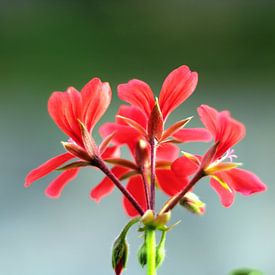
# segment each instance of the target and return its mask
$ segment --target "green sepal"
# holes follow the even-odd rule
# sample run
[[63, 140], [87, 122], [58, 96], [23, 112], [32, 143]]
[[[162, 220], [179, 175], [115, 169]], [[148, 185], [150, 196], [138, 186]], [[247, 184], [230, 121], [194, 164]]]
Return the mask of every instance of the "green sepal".
[[76, 168], [90, 166], [91, 164], [90, 162], [78, 161], [74, 162], [69, 164], [56, 169], [57, 171], [61, 171], [68, 170], [74, 168]]

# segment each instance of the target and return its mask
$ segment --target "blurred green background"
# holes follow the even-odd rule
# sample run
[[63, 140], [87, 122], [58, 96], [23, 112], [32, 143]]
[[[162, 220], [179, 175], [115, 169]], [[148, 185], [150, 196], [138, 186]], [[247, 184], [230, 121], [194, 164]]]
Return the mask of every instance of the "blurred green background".
[[[235, 204], [227, 210], [221, 206], [216, 195], [206, 182], [200, 184], [195, 190], [207, 204], [207, 214], [203, 217], [195, 217], [179, 208], [174, 212], [173, 221], [184, 220], [168, 236], [166, 261], [157, 274], [220, 275], [227, 274], [232, 269], [245, 266], [257, 268], [270, 275], [275, 274], [275, 218], [274, 187], [275, 125], [275, 1], [149, 1], [18, 1], [0, 1], [0, 123], [1, 127], [0, 140], [0, 275], [61, 275], [112, 274], [110, 261], [111, 243], [127, 220], [121, 208], [121, 196], [118, 191], [97, 205], [88, 196], [91, 187], [98, 183], [102, 175], [95, 170], [83, 169], [77, 179], [67, 186], [60, 200], [51, 200], [44, 196], [44, 190], [53, 175], [37, 182], [29, 189], [23, 189], [24, 178], [27, 172], [49, 158], [63, 151], [59, 141], [66, 139], [47, 115], [47, 99], [53, 90], [63, 90], [72, 85], [79, 89], [92, 77], [98, 76], [112, 84], [114, 101], [101, 122], [111, 120], [120, 104], [116, 95], [116, 85], [137, 77], [148, 82], [157, 95], [164, 77], [175, 67], [184, 64], [199, 72], [199, 85], [193, 96], [175, 112], [174, 119], [195, 114], [191, 126], [200, 126], [195, 108], [204, 102], [219, 109], [230, 109], [235, 117], [247, 125], [247, 137], [238, 147], [237, 153], [245, 168], [256, 172], [269, 187], [268, 192], [247, 198], [237, 196]], [[135, 252], [141, 243], [133, 229], [130, 235], [131, 251], [128, 268], [124, 274], [143, 274], [141, 267], [137, 264]], [[186, 145], [185, 150], [194, 150], [201, 153], [206, 149], [205, 145]], [[166, 199], [162, 194], [158, 202], [162, 202]]]

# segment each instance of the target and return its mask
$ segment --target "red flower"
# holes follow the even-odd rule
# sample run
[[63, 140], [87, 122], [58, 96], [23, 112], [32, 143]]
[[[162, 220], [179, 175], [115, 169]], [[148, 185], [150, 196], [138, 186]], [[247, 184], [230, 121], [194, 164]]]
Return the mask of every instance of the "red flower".
[[54, 180], [50, 183], [45, 192], [50, 197], [58, 197], [66, 184], [76, 176], [80, 167], [89, 165], [95, 155], [99, 155], [103, 158], [118, 157], [119, 152], [117, 147], [107, 147], [111, 137], [107, 137], [98, 149], [90, 135], [95, 125], [105, 112], [109, 105], [111, 100], [111, 90], [108, 82], [103, 83], [97, 78], [93, 78], [90, 82], [86, 84], [79, 93], [74, 87], [68, 88], [66, 92], [54, 92], [51, 96], [48, 102], [48, 110], [50, 115], [59, 128], [69, 137], [69, 141], [63, 144], [65, 148], [68, 152], [57, 156], [49, 160], [27, 174], [25, 182], [25, 187], [29, 186], [35, 181], [47, 175], [68, 161], [76, 158], [79, 160], [66, 166], [64, 171]]
[[164, 142], [168, 142], [168, 138], [172, 136], [174, 141], [186, 142], [193, 141], [209, 141], [211, 137], [206, 129], [197, 128], [195, 129], [180, 129], [189, 122], [190, 118], [177, 122], [170, 127], [165, 131], [163, 130], [164, 124], [169, 114], [173, 111], [191, 95], [195, 89], [198, 81], [198, 76], [196, 72], [191, 72], [187, 66], [181, 66], [170, 73], [165, 80], [160, 92], [159, 103], [155, 101], [153, 92], [147, 84], [140, 80], [134, 79], [125, 84], [118, 85], [118, 97], [132, 105], [130, 106], [123, 105], [119, 109], [115, 123], [107, 123], [100, 128], [101, 135], [105, 136], [115, 131], [117, 132], [113, 140], [118, 144], [128, 143], [131, 140], [143, 137], [147, 140], [153, 135], [157, 139], [159, 143]]
[[[170, 196], [177, 194], [185, 186], [188, 181], [187, 177], [177, 177], [170, 168], [172, 162], [177, 158], [179, 151], [178, 147], [172, 144], [162, 144], [157, 151], [156, 171], [157, 183], [160, 189], [165, 193]], [[133, 156], [136, 162], [125, 161], [120, 159], [110, 161], [113, 163], [117, 162], [117, 165], [113, 167], [112, 171], [119, 179], [129, 179], [126, 188], [133, 196], [141, 206], [145, 212], [148, 208], [146, 201], [146, 194], [143, 180], [139, 169], [140, 165], [138, 165], [139, 159], [133, 150], [131, 150]], [[114, 188], [114, 184], [109, 178], [105, 177], [97, 186], [92, 189], [90, 197], [98, 202], [104, 197], [110, 194]], [[125, 196], [123, 196], [123, 203], [124, 209], [128, 215], [133, 217], [139, 214]], [[149, 161], [148, 157], [146, 157], [144, 165], [148, 174], [150, 172]], [[146, 144], [143, 140], [143, 143], [146, 147]]]
[[189, 176], [203, 169], [204, 174], [211, 177], [210, 182], [211, 186], [215, 189], [219, 196], [222, 204], [226, 207], [228, 207], [233, 203], [235, 191], [247, 196], [257, 192], [266, 191], [266, 186], [256, 175], [251, 172], [237, 167], [241, 165], [240, 163], [233, 162], [233, 160], [236, 156], [231, 148], [241, 140], [245, 135], [245, 128], [243, 124], [231, 117], [228, 111], [219, 112], [213, 108], [206, 105], [203, 105], [198, 108], [198, 112], [202, 121], [205, 126], [211, 133], [215, 140], [215, 145], [211, 147], [208, 151], [202, 158], [190, 154], [186, 154], [182, 157], [176, 160], [172, 165], [172, 169], [177, 176]]

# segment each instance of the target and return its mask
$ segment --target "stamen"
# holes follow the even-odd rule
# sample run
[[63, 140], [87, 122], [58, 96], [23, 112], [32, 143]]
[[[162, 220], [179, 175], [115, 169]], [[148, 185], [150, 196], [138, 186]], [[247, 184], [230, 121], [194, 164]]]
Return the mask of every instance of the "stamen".
[[231, 149], [228, 149], [226, 153], [224, 155], [219, 161], [221, 162], [227, 159], [229, 159], [232, 163], [234, 158], [238, 158], [238, 157], [235, 153], [234, 155], [235, 150], [230, 148]]

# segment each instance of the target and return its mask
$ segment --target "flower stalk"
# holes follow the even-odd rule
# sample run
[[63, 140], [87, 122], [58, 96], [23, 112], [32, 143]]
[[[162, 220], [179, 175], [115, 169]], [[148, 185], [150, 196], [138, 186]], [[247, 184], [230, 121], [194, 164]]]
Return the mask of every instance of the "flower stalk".
[[150, 141], [150, 147], [151, 165], [151, 174], [150, 191], [150, 206], [152, 210], [155, 210], [155, 190], [156, 166], [156, 141], [153, 137]]
[[119, 180], [106, 165], [102, 159], [97, 157], [94, 163], [94, 166], [98, 167], [117, 187], [123, 194], [131, 203], [141, 216], [145, 213], [144, 212], [140, 205], [127, 189], [121, 184]]
[[145, 171], [144, 167], [142, 167], [141, 166], [140, 171], [142, 178], [143, 181], [145, 194], [146, 202], [147, 209], [150, 209], [151, 205], [150, 204], [150, 197], [149, 186]]
[[186, 187], [177, 195], [173, 198], [168, 201], [161, 211], [163, 213], [170, 211], [176, 206], [188, 191], [204, 176], [205, 176], [203, 170], [199, 170], [194, 176]]
[[151, 229], [149, 227], [146, 231], [146, 246], [147, 264], [147, 275], [156, 275], [156, 240], [155, 229]]

